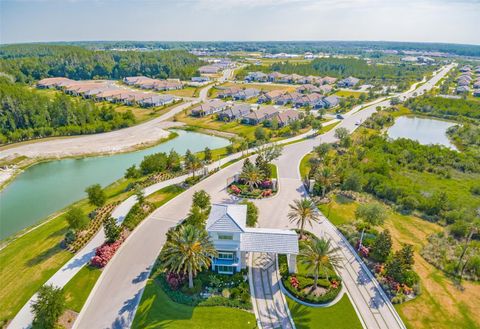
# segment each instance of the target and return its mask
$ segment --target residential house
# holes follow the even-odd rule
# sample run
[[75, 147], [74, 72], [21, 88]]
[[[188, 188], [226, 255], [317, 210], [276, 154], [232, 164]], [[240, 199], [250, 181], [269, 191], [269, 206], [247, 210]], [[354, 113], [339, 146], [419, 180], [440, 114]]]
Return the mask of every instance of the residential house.
[[162, 106], [170, 104], [179, 99], [179, 98], [172, 95], [160, 94], [150, 94], [150, 97], [140, 100], [139, 103], [142, 106], [147, 107], [151, 107]]
[[249, 72], [245, 78], [246, 81], [250, 82], [255, 81], [260, 82], [264, 82], [268, 80], [268, 75], [262, 72]]
[[297, 110], [289, 109], [287, 110], [278, 112], [272, 119], [276, 119], [280, 127], [286, 126], [287, 125], [294, 121], [295, 121], [299, 120], [300, 116]]
[[266, 120], [268, 120], [274, 117], [279, 111], [273, 106], [265, 106], [267, 107], [262, 107], [255, 111], [253, 111], [243, 117], [243, 122], [254, 125], [258, 124]]
[[213, 65], [207, 65], [199, 68], [199, 72], [203, 74], [214, 74], [218, 73], [221, 69], [219, 66]]
[[318, 87], [320, 93], [325, 94], [330, 93], [332, 91], [333, 87], [331, 85], [325, 84], [326, 85], [322, 85]]
[[233, 98], [236, 100], [248, 100], [252, 98], [256, 97], [260, 94], [260, 90], [259, 90], [255, 88], [246, 88], [248, 89], [241, 90], [233, 95]]
[[251, 106], [248, 104], [235, 104], [235, 105], [222, 111], [218, 116], [219, 120], [226, 121], [230, 121], [234, 120], [239, 119], [249, 114], [251, 110]]
[[154, 89], [160, 91], [175, 90], [182, 89], [183, 85], [181, 81], [177, 79], [168, 79], [166, 80], [156, 80], [156, 81], [153, 86]]
[[205, 76], [199, 76], [195, 77], [192, 77], [191, 80], [193, 82], [201, 83], [210, 81], [210, 78]]
[[325, 107], [328, 108], [332, 108], [338, 105], [339, 103], [339, 98], [337, 96], [331, 95], [333, 96], [324, 97], [322, 101], [325, 103]]
[[296, 107], [303, 107], [305, 106], [310, 107], [314, 107], [320, 102], [321, 102], [324, 97], [324, 96], [318, 93], [310, 93], [312, 94], [307, 94], [300, 97], [295, 100], [294, 105]]
[[[221, 90], [218, 94], [218, 98], [223, 98], [232, 97], [241, 91], [243, 90], [241, 88], [236, 86], [231, 86], [233, 87], [227, 87]], [[218, 89], [222, 88], [224, 87], [221, 87]]]
[[255, 252], [263, 253], [286, 254], [289, 271], [293, 274], [296, 270], [296, 256], [299, 251], [298, 237], [294, 230], [274, 229], [250, 228], [246, 227], [247, 205], [225, 204], [213, 204], [210, 211], [206, 224], [206, 230], [212, 243], [217, 251], [217, 256], [212, 258], [211, 266], [213, 271], [222, 274], [233, 274], [246, 268], [247, 264], [247, 254]]
[[311, 93], [315, 93], [320, 92], [320, 88], [312, 84], [303, 84], [303, 85], [297, 88], [296, 89], [297, 92], [304, 94]]
[[203, 117], [204, 116], [209, 115], [220, 112], [227, 108], [227, 103], [217, 99], [216, 99], [208, 101], [207, 103], [203, 103], [192, 109], [191, 114], [191, 115], [199, 117]]
[[351, 76], [349, 77], [339, 81], [337, 84], [337, 86], [345, 88], [349, 88], [353, 87], [358, 84], [360, 80], [358, 78], [352, 77]]
[[478, 97], [480, 97], [480, 89], [477, 89], [473, 91], [473, 96]]
[[467, 65], [464, 66], [459, 69], [460, 72], [469, 72], [471, 71], [471, 67]]
[[321, 83], [322, 85], [329, 84], [333, 84], [338, 80], [335, 78], [326, 76], [321, 79]]
[[286, 92], [282, 90], [272, 90], [260, 96], [257, 102], [259, 103], [274, 102], [276, 101], [276, 99], [283, 95]]
[[456, 93], [459, 94], [467, 93], [471, 90], [470, 89], [469, 87], [465, 85], [462, 85], [456, 88]]
[[269, 82], [280, 82], [280, 80], [288, 81], [289, 80], [285, 80], [286, 75], [279, 72], [273, 72], [269, 74], [267, 78]]
[[476, 89], [480, 89], [480, 80], [478, 80], [473, 84], [473, 88]]
[[37, 82], [37, 87], [40, 88], [58, 88], [60, 83], [64, 82], [71, 83], [75, 82], [76, 81], [67, 78], [61, 77], [56, 77], [52, 78], [48, 78], [42, 79]]
[[280, 105], [285, 105], [291, 103], [295, 103], [297, 99], [301, 98], [303, 95], [297, 92], [290, 92], [282, 95], [275, 99], [275, 104]]

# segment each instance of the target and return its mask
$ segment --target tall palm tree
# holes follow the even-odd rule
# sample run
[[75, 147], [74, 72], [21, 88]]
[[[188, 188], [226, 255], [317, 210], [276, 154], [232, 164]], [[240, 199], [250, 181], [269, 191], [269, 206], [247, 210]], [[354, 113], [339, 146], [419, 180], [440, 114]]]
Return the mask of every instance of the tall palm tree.
[[323, 238], [320, 239], [314, 238], [307, 241], [300, 251], [299, 257], [299, 261], [306, 266], [308, 270], [312, 271], [314, 278], [314, 283], [313, 290], [317, 288], [319, 272], [323, 272], [328, 280], [329, 278], [328, 274], [332, 266], [341, 267], [341, 259], [337, 253], [339, 249], [338, 247], [332, 247], [330, 238], [327, 240]]
[[172, 232], [169, 236], [169, 238], [165, 245], [160, 257], [164, 263], [164, 267], [173, 272], [180, 273], [188, 273], [189, 288], [193, 288], [193, 277], [204, 268], [209, 268], [211, 261], [211, 257], [217, 257], [217, 252], [206, 231], [195, 227], [192, 225], [182, 225], [179, 229]]
[[315, 208], [315, 204], [311, 200], [306, 198], [303, 198], [299, 200], [294, 200], [294, 204], [289, 205], [291, 209], [287, 216], [291, 222], [296, 222], [300, 229], [300, 237], [303, 237], [304, 231], [304, 227], [307, 222], [311, 225], [315, 221], [319, 221], [319, 215]]
[[264, 175], [262, 171], [257, 167], [253, 165], [249, 165], [251, 166], [244, 166], [244, 168], [240, 175], [240, 178], [244, 180], [249, 187], [250, 191], [252, 191], [254, 187], [258, 186], [262, 181], [264, 179]]

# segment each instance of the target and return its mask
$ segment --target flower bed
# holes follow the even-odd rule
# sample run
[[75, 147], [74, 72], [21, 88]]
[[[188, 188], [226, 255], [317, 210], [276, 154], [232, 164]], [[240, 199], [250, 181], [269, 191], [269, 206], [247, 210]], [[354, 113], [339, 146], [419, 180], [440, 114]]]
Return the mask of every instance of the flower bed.
[[302, 301], [313, 304], [325, 304], [334, 300], [340, 292], [342, 288], [340, 278], [336, 275], [329, 276], [328, 280], [323, 276], [319, 277], [317, 283], [318, 287], [316, 292], [313, 291], [314, 280], [312, 276], [302, 271], [295, 274], [289, 274], [288, 269], [287, 260], [285, 255], [278, 255], [280, 272], [282, 277], [282, 283], [285, 289], [294, 297]]
[[229, 193], [240, 197], [252, 199], [257, 199], [269, 197], [277, 193], [273, 189], [273, 185], [272, 180], [268, 179], [263, 181], [259, 184], [257, 188], [252, 189], [247, 185], [246, 185], [244, 181], [240, 179], [236, 182], [230, 185], [227, 190]]
[[248, 282], [245, 274], [241, 272], [233, 275], [222, 275], [210, 271], [206, 271], [198, 274], [194, 281], [194, 286], [192, 289], [188, 288], [187, 276], [179, 274], [162, 272], [157, 275], [155, 279], [170, 298], [177, 303], [193, 306], [224, 306], [238, 308], [248, 310], [252, 309], [251, 299]]
[[68, 233], [65, 241], [67, 245], [67, 250], [73, 253], [75, 253], [88, 243], [93, 236], [97, 233], [101, 226], [104, 220], [109, 217], [112, 212], [118, 204], [118, 202], [114, 202], [106, 205], [100, 208], [96, 209], [93, 213], [94, 218], [90, 222], [88, 226], [83, 232], [73, 233], [73, 237], [69, 236], [72, 234]]
[[120, 247], [124, 240], [124, 238], [122, 237], [116, 241], [112, 243], [108, 243], [106, 242], [96, 249], [95, 255], [91, 260], [91, 265], [96, 267], [101, 268], [105, 267]]

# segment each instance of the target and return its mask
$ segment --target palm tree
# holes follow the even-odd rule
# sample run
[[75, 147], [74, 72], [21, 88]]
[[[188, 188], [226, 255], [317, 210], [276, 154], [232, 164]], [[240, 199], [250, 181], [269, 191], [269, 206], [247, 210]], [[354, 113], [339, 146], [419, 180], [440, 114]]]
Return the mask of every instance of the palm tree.
[[189, 284], [189, 288], [193, 288], [193, 277], [204, 268], [209, 268], [211, 261], [211, 257], [217, 257], [217, 252], [206, 231], [195, 227], [192, 225], [182, 225], [179, 229], [172, 232], [169, 236], [169, 238], [165, 245], [160, 257], [164, 263], [164, 267], [173, 272], [180, 273], [188, 273]]
[[195, 177], [195, 172], [202, 168], [203, 166], [202, 162], [196, 157], [194, 157], [188, 164], [188, 169], [192, 172], [192, 176]]
[[332, 185], [335, 181], [335, 177], [334, 173], [330, 168], [326, 167], [320, 167], [315, 176], [315, 178], [320, 184], [322, 188], [322, 197], [325, 197], [326, 190], [332, 186]]
[[300, 237], [303, 237], [304, 231], [304, 227], [307, 222], [311, 225], [313, 221], [319, 221], [319, 216], [316, 210], [315, 205], [311, 200], [306, 198], [303, 198], [299, 200], [294, 200], [294, 204], [289, 205], [291, 209], [289, 213], [288, 212], [288, 217], [291, 222], [296, 222], [300, 229]]
[[244, 168], [241, 174], [240, 173], [240, 178], [244, 180], [249, 187], [250, 191], [252, 191], [254, 187], [258, 186], [262, 181], [264, 179], [264, 175], [262, 171], [257, 167], [253, 165], [249, 165], [251, 166], [244, 166]]
[[341, 259], [337, 253], [339, 249], [338, 247], [333, 248], [331, 244], [331, 240], [313, 238], [313, 239], [307, 241], [301, 250], [299, 256], [299, 261], [306, 266], [308, 270], [312, 271], [314, 278], [314, 282], [313, 289], [315, 290], [317, 287], [319, 273], [322, 272], [325, 274], [327, 280], [329, 280], [328, 274], [332, 266], [341, 267], [340, 263]]

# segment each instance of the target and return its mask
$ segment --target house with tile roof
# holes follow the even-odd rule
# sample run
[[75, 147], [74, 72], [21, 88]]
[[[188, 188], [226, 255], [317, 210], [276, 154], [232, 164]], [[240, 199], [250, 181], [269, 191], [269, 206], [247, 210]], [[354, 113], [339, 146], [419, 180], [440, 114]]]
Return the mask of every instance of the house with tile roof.
[[255, 125], [272, 118], [279, 112], [276, 107], [272, 106], [265, 106], [267, 107], [262, 107], [255, 111], [250, 112], [248, 115], [244, 116], [243, 121], [244, 123]]
[[216, 99], [203, 103], [192, 109], [191, 114], [191, 115], [200, 117], [220, 112], [227, 108], [227, 103], [217, 99]]
[[212, 242], [218, 253], [218, 256], [212, 258], [211, 266], [213, 271], [222, 274], [233, 274], [246, 268], [247, 262], [247, 255], [254, 252], [284, 254], [287, 255], [289, 270], [292, 273], [296, 271], [296, 256], [299, 251], [298, 237], [295, 231], [290, 230], [276, 229], [250, 228], [246, 226], [247, 209], [247, 205], [229, 204], [213, 204], [208, 218], [206, 224], [206, 230]]
[[230, 108], [228, 108], [220, 113], [219, 114], [218, 116], [219, 120], [224, 121], [233, 121], [231, 120], [239, 119], [249, 114], [251, 110], [251, 106], [248, 104], [236, 104]]

